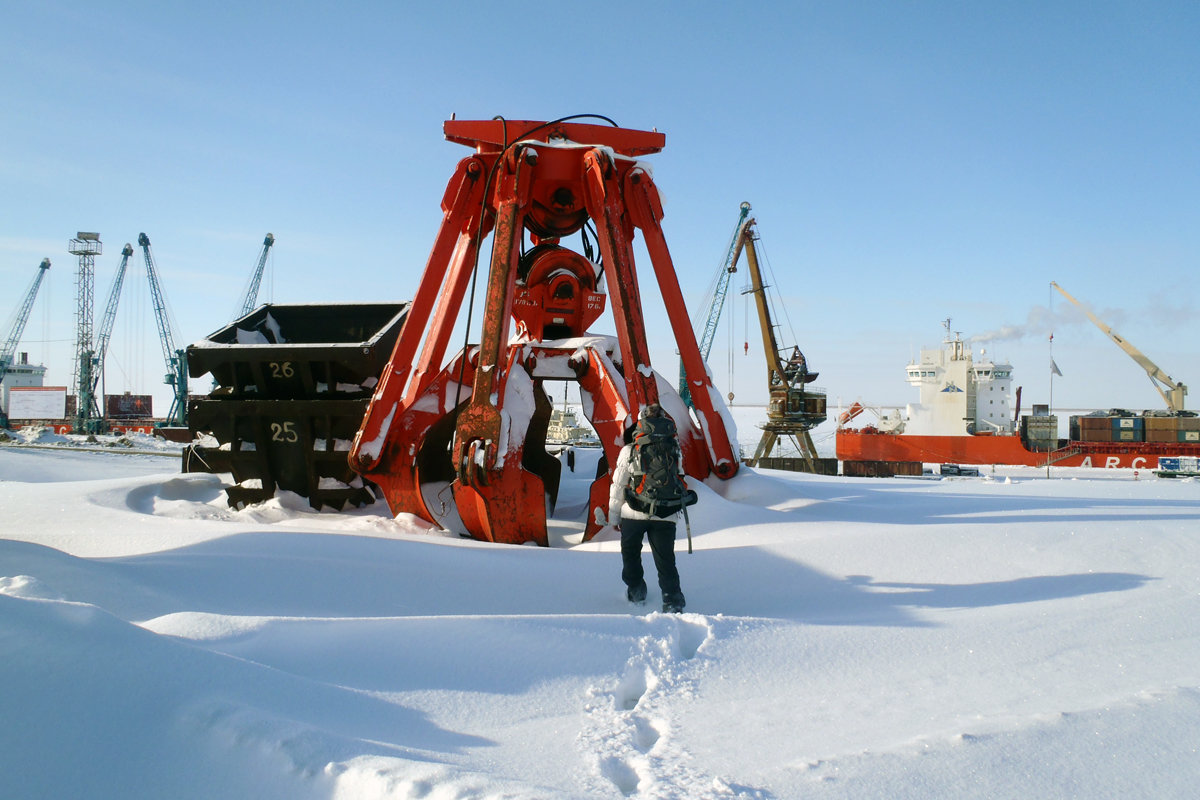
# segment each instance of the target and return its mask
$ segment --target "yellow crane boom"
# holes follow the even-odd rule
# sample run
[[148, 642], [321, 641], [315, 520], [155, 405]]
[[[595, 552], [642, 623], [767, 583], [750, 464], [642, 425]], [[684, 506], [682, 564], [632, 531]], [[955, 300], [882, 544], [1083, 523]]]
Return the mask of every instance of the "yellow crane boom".
[[1187, 393], [1187, 387], [1173, 379], [1138, 349], [1114, 331], [1096, 316], [1093, 312], [1052, 280], [1051, 286], [1084, 312], [1093, 323], [1099, 328], [1139, 365], [1145, 370], [1152, 384], [1162, 397], [1170, 411], [1176, 413], [1184, 410], [1184, 399]]

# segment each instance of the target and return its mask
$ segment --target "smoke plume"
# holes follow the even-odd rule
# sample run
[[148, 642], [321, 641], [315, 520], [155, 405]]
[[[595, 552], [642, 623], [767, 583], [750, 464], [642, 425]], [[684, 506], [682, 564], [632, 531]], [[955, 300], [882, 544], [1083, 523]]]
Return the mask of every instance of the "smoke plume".
[[[1092, 324], [1082, 310], [1064, 300], [1062, 304], [1052, 309], [1042, 305], [1035, 306], [1030, 310], [1024, 323], [1004, 325], [993, 330], [970, 337], [969, 341], [974, 344], [1021, 341], [1029, 339], [1047, 338], [1050, 334], [1068, 327]], [[1093, 313], [1102, 321], [1118, 332], [1131, 315], [1121, 309], [1108, 309], [1097, 311], [1093, 309]]]

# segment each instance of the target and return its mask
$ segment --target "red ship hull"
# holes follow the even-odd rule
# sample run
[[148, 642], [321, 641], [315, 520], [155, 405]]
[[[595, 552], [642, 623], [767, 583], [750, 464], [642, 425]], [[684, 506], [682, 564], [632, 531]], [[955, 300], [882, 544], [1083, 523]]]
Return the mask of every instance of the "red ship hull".
[[1017, 435], [1001, 435], [927, 436], [885, 433], [868, 429], [840, 429], [836, 435], [836, 456], [841, 461], [897, 461], [983, 465], [1008, 465], [1081, 467], [1112, 468], [1157, 469], [1160, 457], [1200, 457], [1200, 444], [1124, 442], [1120, 443], [1072, 442], [1053, 452], [1038, 452], [1029, 450]]

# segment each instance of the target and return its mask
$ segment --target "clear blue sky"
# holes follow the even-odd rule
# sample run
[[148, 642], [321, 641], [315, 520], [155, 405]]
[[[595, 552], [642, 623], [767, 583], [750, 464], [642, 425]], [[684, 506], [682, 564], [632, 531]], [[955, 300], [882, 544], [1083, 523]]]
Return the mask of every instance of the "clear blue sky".
[[[751, 201], [791, 326], [831, 400], [903, 403], [914, 399], [902, 367], [922, 345], [937, 345], [946, 316], [965, 337], [1029, 323], [1031, 335], [992, 342], [989, 353], [1012, 362], [1027, 405], [1048, 395], [1047, 309], [1062, 318], [1066, 302], [1049, 294], [1052, 279], [1088, 303], [1174, 377], [1197, 386], [1191, 405], [1200, 408], [1200, 322], [1196, 318], [1200, 256], [1200, 5], [1193, 2], [838, 3], [406, 3], [76, 3], [2, 3], [0, 57], [0, 319], [8, 319], [44, 256], [55, 263], [20, 348], [50, 366], [49, 382], [70, 384], [76, 266], [65, 245], [78, 230], [100, 231], [106, 248], [96, 268], [97, 321], [123, 244], [149, 234], [182, 342], [198, 340], [229, 321], [268, 230], [278, 239], [261, 299], [284, 303], [411, 298], [437, 227], [444, 184], [466, 149], [441, 139], [446, 118], [550, 118], [597, 112], [627, 127], [665, 131], [667, 149], [649, 159], [667, 204], [664, 225], [693, 318], [717, 269], [741, 201]], [[1055, 322], [1054, 357], [1065, 375], [1054, 383], [1055, 406], [1152, 408], [1162, 404], [1140, 369], [1088, 323], [1067, 317]], [[148, 300], [128, 291], [144, 282], [138, 264], [123, 302], [107, 389], [154, 393], [161, 414], [168, 396]], [[735, 356], [733, 380], [739, 403], [766, 399], [757, 332], [750, 330], [751, 356]], [[721, 391], [728, 391], [728, 342], [746, 339], [740, 274], [731, 293], [734, 330], [720, 333], [710, 359]], [[676, 374], [670, 343], [651, 350], [659, 371]], [[652, 342], [667, 342], [665, 315], [651, 307]]]

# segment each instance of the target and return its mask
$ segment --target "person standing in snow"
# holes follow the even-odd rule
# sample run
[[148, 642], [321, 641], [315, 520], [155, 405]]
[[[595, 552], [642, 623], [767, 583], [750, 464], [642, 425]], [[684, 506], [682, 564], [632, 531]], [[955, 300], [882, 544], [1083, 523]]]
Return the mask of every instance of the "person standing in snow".
[[644, 538], [649, 540], [662, 594], [664, 612], [680, 613], [685, 606], [674, 550], [678, 516], [685, 506], [696, 502], [696, 494], [686, 488], [683, 476], [681, 452], [674, 423], [656, 402], [644, 407], [638, 424], [627, 432], [627, 439], [614, 467], [609, 500], [609, 522], [621, 533], [622, 573], [628, 601], [639, 604], [645, 601], [647, 589], [641, 555]]

